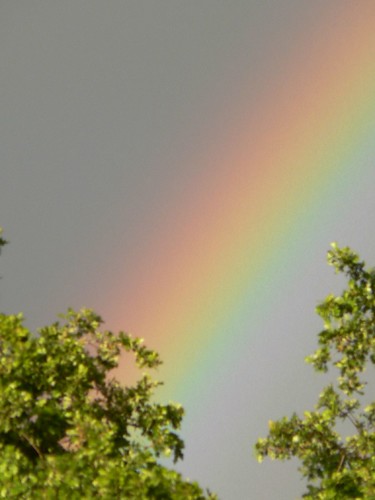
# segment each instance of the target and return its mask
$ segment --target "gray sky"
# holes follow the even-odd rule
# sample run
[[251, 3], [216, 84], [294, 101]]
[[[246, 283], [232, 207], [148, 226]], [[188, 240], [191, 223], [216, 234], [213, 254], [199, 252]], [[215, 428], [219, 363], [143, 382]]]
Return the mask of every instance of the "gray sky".
[[[289, 0], [285, 1], [213, 0], [193, 1], [39, 0], [2, 0], [0, 7], [0, 222], [11, 244], [3, 251], [0, 263], [1, 281], [0, 308], [7, 313], [24, 311], [27, 326], [35, 328], [53, 320], [68, 307], [91, 306], [106, 316], [106, 298], [118, 280], [119, 267], [130, 268], [137, 257], [163, 227], [164, 219], [175, 209], [173, 204], [199, 177], [202, 164], [184, 161], [210, 144], [231, 125], [223, 119], [243, 105], [260, 114], [259, 97], [298, 49], [301, 38], [319, 36], [319, 27], [343, 2]], [[186, 461], [179, 466], [181, 471], [216, 491], [225, 500], [270, 499], [289, 500], [302, 492], [295, 466], [275, 464], [254, 465], [250, 440], [265, 431], [266, 416], [276, 408], [285, 415], [315, 400], [313, 394], [304, 395], [312, 371], [301, 362], [315, 345], [315, 339], [296, 338], [291, 345], [279, 344], [280, 360], [276, 368], [270, 365], [261, 372], [260, 400], [246, 402], [242, 386], [236, 382], [237, 391], [223, 395], [230, 417], [237, 412], [249, 411], [249, 434], [236, 441], [226, 429], [228, 418], [216, 403], [199, 418], [189, 423]], [[375, 247], [372, 224], [374, 205], [373, 189], [374, 175], [369, 171], [365, 183], [354, 186], [353, 197], [345, 213], [345, 204], [336, 203], [343, 216], [328, 217], [323, 230], [315, 220], [307, 236], [308, 256], [315, 262], [304, 271], [299, 269], [286, 286], [283, 298], [274, 298], [273, 317], [261, 325], [265, 332], [272, 332], [278, 324], [297, 335], [309, 314], [311, 331], [317, 331], [319, 323], [313, 316], [313, 306], [333, 288], [334, 278], [324, 262], [324, 252], [332, 238], [351, 245], [374, 263]], [[267, 388], [291, 355], [281, 387], [272, 392], [272, 404], [267, 399]], [[271, 333], [269, 338], [253, 342], [259, 359], [265, 356], [274, 339]], [[244, 358], [232, 370], [243, 380], [251, 374]], [[296, 397], [284, 397], [294, 382]], [[216, 391], [214, 381], [208, 380], [206, 390]], [[251, 88], [244, 89], [244, 82], [251, 81]], [[250, 429], [255, 420], [261, 424]]]

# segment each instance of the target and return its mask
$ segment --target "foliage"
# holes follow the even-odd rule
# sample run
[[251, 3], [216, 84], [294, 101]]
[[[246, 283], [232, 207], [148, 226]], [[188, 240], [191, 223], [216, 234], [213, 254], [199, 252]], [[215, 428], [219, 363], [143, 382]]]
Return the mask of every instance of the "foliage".
[[134, 386], [125, 387], [110, 376], [110, 371], [117, 367], [120, 353], [124, 350], [133, 353], [140, 367], [153, 368], [161, 364], [158, 355], [142, 345], [142, 341], [122, 332], [115, 334], [101, 329], [102, 319], [90, 310], [73, 311], [69, 310], [63, 321], [41, 329], [35, 337], [23, 326], [22, 316], [0, 314], [0, 498], [93, 499], [194, 499], [217, 498], [209, 493], [205, 494], [197, 484], [183, 479], [180, 474], [161, 465], [158, 460], [161, 455], [172, 455], [175, 461], [183, 457], [183, 443], [175, 431], [179, 428], [184, 411], [181, 406], [173, 404], [163, 405], [152, 401], [152, 394], [159, 383], [144, 374]]
[[4, 238], [1, 237], [2, 231], [1, 227], [0, 229], [0, 250], [1, 252], [1, 247], [5, 245], [7, 243], [5, 239], [4, 241]]
[[[328, 254], [328, 261], [338, 272], [345, 273], [348, 279], [348, 286], [340, 296], [329, 295], [316, 309], [324, 322], [324, 329], [319, 334], [319, 349], [305, 360], [319, 372], [327, 372], [331, 364], [339, 371], [336, 383], [328, 385], [321, 393], [314, 411], [305, 411], [303, 418], [296, 415], [269, 423], [269, 434], [267, 438], [257, 440], [256, 450], [259, 461], [266, 457], [282, 460], [297, 457], [301, 462], [300, 471], [307, 480], [307, 492], [303, 498], [314, 499], [375, 498], [375, 402], [366, 400], [365, 390], [368, 383], [364, 376], [367, 367], [369, 381], [374, 374], [372, 366], [375, 362], [375, 269], [366, 270], [364, 262], [348, 248], [338, 248], [336, 244], [332, 244], [332, 249]], [[338, 430], [338, 423], [341, 428], [352, 428], [349, 436]]]

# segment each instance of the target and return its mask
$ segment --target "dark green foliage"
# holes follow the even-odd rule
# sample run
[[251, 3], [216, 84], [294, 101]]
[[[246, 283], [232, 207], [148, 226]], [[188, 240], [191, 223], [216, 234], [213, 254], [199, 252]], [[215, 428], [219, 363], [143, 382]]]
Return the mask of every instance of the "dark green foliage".
[[1, 236], [2, 232], [2, 228], [0, 228], [0, 254], [1, 252], [1, 247], [7, 244], [7, 241], [3, 238]]
[[[1, 252], [1, 247], [5, 245], [7, 243], [6, 240], [5, 240], [0, 236], [0, 250]], [[1, 235], [1, 229], [0, 231], [0, 235]]]
[[[305, 360], [320, 372], [327, 372], [331, 366], [338, 370], [337, 380], [322, 391], [314, 411], [306, 411], [302, 418], [295, 414], [290, 418], [284, 418], [277, 422], [269, 422], [269, 437], [260, 439], [255, 446], [259, 462], [265, 457], [282, 460], [297, 456], [301, 463], [300, 471], [307, 480], [307, 492], [303, 497], [310, 499], [375, 499], [375, 402], [367, 400], [366, 388], [370, 380], [374, 381], [375, 345], [375, 273], [374, 269], [366, 270], [364, 262], [348, 248], [338, 248], [334, 243], [328, 255], [328, 261], [338, 272], [345, 273], [348, 279], [348, 286], [340, 296], [329, 295], [316, 309], [324, 322], [324, 328], [319, 335], [319, 349]], [[349, 424], [353, 432], [348, 436], [339, 432], [337, 425]]]
[[161, 465], [157, 459], [162, 455], [172, 455], [175, 461], [183, 457], [183, 442], [175, 432], [180, 426], [184, 411], [182, 407], [174, 404], [163, 405], [152, 401], [154, 389], [160, 384], [144, 374], [134, 386], [125, 387], [110, 377], [111, 370], [117, 367], [121, 350], [133, 353], [139, 367], [154, 368], [160, 364], [158, 354], [144, 347], [141, 341], [121, 332], [117, 334], [101, 329], [102, 319], [90, 310], [76, 312], [69, 310], [63, 321], [41, 329], [35, 337], [23, 325], [21, 316], [0, 314], [0, 498], [41, 499], [147, 499], [194, 499], [217, 498], [204, 492], [197, 484], [184, 480], [180, 474]]

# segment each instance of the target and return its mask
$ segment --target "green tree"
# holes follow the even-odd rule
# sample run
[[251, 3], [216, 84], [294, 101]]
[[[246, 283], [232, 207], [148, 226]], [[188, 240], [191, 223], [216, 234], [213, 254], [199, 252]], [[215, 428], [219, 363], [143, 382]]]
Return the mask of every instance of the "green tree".
[[1, 252], [1, 247], [5, 245], [7, 243], [6, 240], [5, 240], [1, 237], [2, 231], [1, 227], [0, 230], [0, 250]]
[[296, 456], [301, 462], [300, 471], [307, 482], [307, 491], [303, 498], [314, 499], [371, 499], [375, 498], [375, 401], [370, 400], [365, 388], [373, 390], [367, 383], [374, 380], [375, 348], [375, 269], [367, 269], [357, 255], [348, 248], [338, 248], [336, 244], [332, 244], [332, 250], [328, 252], [328, 262], [335, 267], [336, 272], [344, 273], [348, 279], [347, 287], [340, 296], [330, 295], [316, 308], [324, 323], [324, 328], [319, 334], [319, 347], [315, 353], [305, 359], [319, 372], [338, 370], [336, 380], [322, 390], [314, 411], [306, 411], [302, 418], [294, 414], [289, 418], [269, 422], [269, 435], [265, 438], [259, 439], [255, 446], [259, 462], [265, 457], [284, 460]]
[[[91, 310], [69, 311], [63, 320], [41, 329], [36, 336], [23, 326], [22, 315], [0, 315], [0, 498], [45, 499], [162, 499], [203, 499], [216, 497], [208, 492], [204, 493], [197, 483], [187, 481], [178, 473], [160, 464], [159, 456], [172, 455], [175, 461], [183, 457], [183, 442], [175, 431], [179, 428], [184, 412], [181, 406], [173, 404], [160, 405], [151, 398], [158, 384], [145, 373], [135, 385], [126, 387], [111, 377], [111, 371], [118, 366], [119, 357], [122, 350], [133, 353], [139, 368], [154, 368], [160, 364], [159, 356], [142, 345], [142, 341], [122, 332], [116, 334], [102, 329], [102, 319]], [[6, 243], [0, 238], [0, 247]]]

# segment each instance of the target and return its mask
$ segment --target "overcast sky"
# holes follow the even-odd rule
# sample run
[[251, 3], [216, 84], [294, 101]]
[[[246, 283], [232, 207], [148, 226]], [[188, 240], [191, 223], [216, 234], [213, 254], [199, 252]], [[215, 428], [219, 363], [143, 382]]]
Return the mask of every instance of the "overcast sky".
[[[225, 133], [231, 119], [243, 105], [260, 114], [259, 96], [298, 51], [300, 39], [319, 37], [319, 29], [345, 1], [274, 0], [130, 1], [104, 0], [3, 0], [0, 5], [0, 223], [10, 244], [1, 254], [0, 308], [7, 313], [22, 311], [32, 329], [52, 321], [68, 307], [92, 306], [110, 322], [109, 312], [121, 316], [121, 304], [110, 307], [107, 299], [119, 277], [119, 268], [130, 272], [138, 254], [151, 244], [178, 200], [197, 180], [205, 167], [202, 162], [186, 161]], [[356, 186], [347, 204], [337, 201], [341, 213], [327, 216], [326, 225], [320, 230], [317, 221], [305, 238], [314, 264], [296, 271], [278, 299], [273, 292], [273, 319], [266, 318], [261, 326], [271, 337], [254, 339], [258, 362], [265, 367], [260, 376], [259, 400], [244, 402], [241, 382], [227, 390], [225, 404], [229, 413], [212, 421], [208, 412], [188, 421], [186, 460], [179, 470], [219, 493], [224, 500], [288, 500], [303, 490], [294, 465], [264, 464], [261, 469], [253, 459], [251, 438], [266, 430], [267, 413], [279, 405], [280, 413], [289, 414], [315, 398], [303, 393], [312, 371], [303, 366], [303, 357], [315, 346], [315, 338], [301, 339], [299, 331], [307, 321], [310, 329], [318, 332], [319, 322], [313, 315], [314, 304], [335, 287], [333, 273], [325, 266], [324, 255], [330, 241], [335, 238], [358, 249], [368, 260], [375, 259], [373, 172], [368, 169]], [[278, 346], [281, 366], [295, 347], [282, 385], [268, 399], [266, 386], [281, 375], [266, 358], [277, 325], [282, 323], [290, 333], [291, 344]], [[241, 433], [236, 442], [226, 427], [236, 412], [243, 412]], [[244, 358], [231, 370], [243, 378], [252, 376]], [[294, 381], [296, 394], [284, 399]], [[254, 419], [262, 420], [258, 427], [250, 428]], [[243, 435], [246, 420], [250, 435]]]

